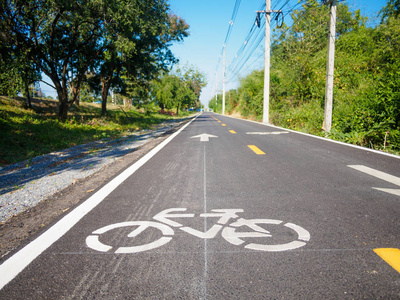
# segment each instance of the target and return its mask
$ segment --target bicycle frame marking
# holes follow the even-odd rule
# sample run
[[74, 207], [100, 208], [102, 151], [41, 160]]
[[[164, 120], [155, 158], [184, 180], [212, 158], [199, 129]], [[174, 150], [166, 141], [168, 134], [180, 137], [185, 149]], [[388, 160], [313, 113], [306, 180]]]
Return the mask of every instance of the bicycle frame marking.
[[[172, 208], [161, 211], [152, 218], [159, 222], [149, 221], [132, 221], [113, 224], [103, 227], [94, 231], [86, 239], [87, 246], [92, 249], [101, 252], [111, 252], [113, 247], [102, 243], [99, 239], [100, 235], [114, 229], [126, 227], [136, 227], [127, 236], [133, 239], [150, 227], [155, 228], [160, 230], [163, 236], [157, 240], [143, 245], [128, 247], [119, 247], [114, 253], [136, 253], [151, 250], [162, 246], [171, 241], [174, 234], [173, 228], [177, 228], [199, 238], [206, 239], [214, 238], [221, 230], [221, 235], [225, 240], [234, 245], [241, 245], [245, 244], [243, 248], [260, 251], [274, 252], [291, 250], [302, 247], [310, 240], [310, 235], [308, 231], [298, 225], [291, 223], [286, 223], [282, 225], [295, 231], [298, 236], [297, 240], [283, 244], [274, 245], [251, 243], [246, 244], [242, 238], [251, 238], [272, 237], [269, 231], [258, 225], [260, 224], [275, 225], [281, 225], [284, 221], [269, 219], [247, 219], [241, 218], [236, 214], [243, 212], [243, 209], [215, 209], [208, 213], [203, 213], [198, 216], [208, 218], [214, 218], [219, 217], [218, 221], [208, 231], [204, 232], [186, 226], [172, 219], [183, 218], [192, 218], [196, 215], [192, 213], [179, 213], [187, 211], [187, 208]], [[253, 231], [241, 231], [237, 232], [236, 229], [244, 226], [249, 228]], [[231, 219], [237, 219], [233, 223], [226, 225]]]

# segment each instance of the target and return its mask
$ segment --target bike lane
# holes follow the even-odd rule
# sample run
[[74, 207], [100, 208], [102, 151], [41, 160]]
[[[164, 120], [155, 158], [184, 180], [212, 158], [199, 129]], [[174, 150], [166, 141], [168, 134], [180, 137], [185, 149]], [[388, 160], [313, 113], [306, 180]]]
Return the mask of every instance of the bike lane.
[[[119, 298], [159, 297], [163, 298], [188, 297], [203, 298], [206, 294], [205, 272], [206, 262], [204, 240], [189, 235], [183, 231], [176, 229], [173, 239], [164, 247], [145, 252], [131, 254], [117, 254], [113, 251], [101, 252], [89, 248], [86, 242], [87, 237], [100, 228], [114, 223], [141, 221], [155, 221], [151, 218], [161, 211], [172, 207], [185, 208], [197, 214], [197, 219], [190, 220], [186, 225], [196, 227], [200, 220], [199, 230], [204, 230], [204, 218], [198, 218], [199, 214], [204, 212], [205, 196], [204, 175], [206, 148], [205, 144], [190, 137], [209, 131], [219, 129], [208, 116], [200, 116], [177, 137], [113, 191], [99, 204], [80, 220], [73, 228], [41, 254], [0, 291], [0, 297], [17, 299], [54, 298]], [[117, 247], [148, 244], [163, 237], [158, 228], [151, 228], [133, 240], [127, 236], [133, 228], [119, 228], [104, 234], [101, 238], [103, 243]]]
[[[385, 265], [379, 263], [379, 258], [370, 253], [371, 245], [363, 249], [362, 242], [348, 235], [349, 229], [357, 233], [357, 226], [350, 216], [341, 216], [342, 211], [332, 211], [332, 201], [337, 200], [336, 206], [343, 206], [346, 198], [350, 197], [345, 173], [341, 167], [333, 185], [343, 185], [343, 191], [327, 185], [321, 177], [318, 165], [305, 161], [305, 153], [284, 151], [280, 140], [289, 138], [287, 134], [274, 135], [266, 142], [244, 134], [247, 130], [226, 118], [203, 114], [109, 195], [63, 237], [41, 255], [0, 292], [0, 297], [23, 298], [194, 298], [198, 299], [245, 298], [256, 299], [286, 297], [314, 298], [318, 296], [329, 298], [375, 295], [393, 295], [395, 286], [389, 284], [393, 275], [386, 272]], [[133, 237], [128, 237], [133, 227], [121, 227], [101, 233], [95, 232], [108, 225], [140, 221], [166, 225], [174, 232], [161, 232], [158, 224]], [[290, 251], [268, 251], [245, 248], [250, 241], [254, 244], [282, 245], [295, 241], [306, 244]], [[131, 253], [114, 253], [117, 249], [150, 244], [164, 237], [171, 237], [166, 244], [146, 251]], [[114, 248], [104, 252], [89, 248], [87, 241], [89, 235]], [[169, 213], [188, 215], [180, 218], [154, 218], [158, 213], [173, 208], [188, 209]], [[234, 209], [238, 217], [223, 221], [221, 209]], [[257, 232], [265, 235], [253, 238], [242, 238], [234, 232]], [[256, 143], [265, 154], [257, 154], [247, 147]], [[211, 134], [208, 142], [196, 137], [204, 133]], [[370, 224], [363, 224], [362, 234], [372, 229]], [[245, 220], [258, 220], [249, 224], [242, 226]], [[146, 223], [131, 223], [135, 228]], [[230, 224], [230, 232], [221, 228]], [[279, 152], [287, 152], [284, 157], [279, 157]], [[183, 224], [175, 227], [170, 221]], [[220, 228], [217, 234], [211, 230]], [[336, 227], [333, 231], [326, 227]], [[292, 224], [304, 229], [307, 233]]]

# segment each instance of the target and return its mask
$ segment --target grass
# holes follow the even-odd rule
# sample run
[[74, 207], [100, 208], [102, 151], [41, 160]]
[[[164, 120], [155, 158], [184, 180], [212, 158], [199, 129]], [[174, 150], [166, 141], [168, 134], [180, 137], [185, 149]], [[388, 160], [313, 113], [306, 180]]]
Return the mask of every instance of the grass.
[[[136, 110], [123, 110], [120, 106], [108, 105], [108, 116], [102, 117], [100, 104], [86, 103], [71, 107], [68, 121], [64, 123], [59, 122], [56, 115], [58, 102], [54, 100], [40, 99], [33, 99], [33, 109], [25, 109], [25, 98], [12, 99], [7, 97], [0, 96], [0, 166], [3, 166], [32, 158], [41, 155], [105, 138], [119, 138], [139, 130], [151, 128], [152, 126], [174, 118], [169, 115], [157, 113], [146, 113]], [[187, 112], [180, 115], [187, 115]]]

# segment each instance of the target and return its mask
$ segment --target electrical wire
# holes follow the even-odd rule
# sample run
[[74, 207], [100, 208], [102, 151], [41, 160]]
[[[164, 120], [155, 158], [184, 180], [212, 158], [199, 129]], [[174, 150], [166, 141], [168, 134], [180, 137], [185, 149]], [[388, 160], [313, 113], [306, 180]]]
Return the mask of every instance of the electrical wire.
[[229, 22], [229, 24], [228, 28], [222, 48], [217, 65], [216, 70], [218, 70], [219, 65], [221, 61], [222, 56], [224, 49], [226, 46], [228, 42], [231, 35], [238, 11], [240, 6], [241, 0], [236, 0], [235, 3], [232, 14], [231, 19]]
[[[254, 59], [252, 59], [257, 49], [259, 49], [262, 42], [265, 36], [265, 18], [262, 18], [262, 24], [260, 24], [260, 30], [256, 30], [258, 26], [253, 22], [243, 43], [237, 52], [234, 58], [228, 67], [230, 75], [226, 83], [234, 82], [237, 77], [241, 74], [245, 74], [250, 68], [264, 56], [265, 52], [264, 47], [262, 52]], [[287, 7], [291, 0], [284, 0], [284, 2], [278, 10], [282, 12], [276, 12], [271, 14], [271, 28], [278, 25], [279, 14], [283, 19], [292, 13], [301, 6], [304, 5], [311, 7], [315, 5], [315, 3], [309, 4], [304, 0], [297, 1], [294, 5]], [[285, 34], [306, 16], [306, 10], [304, 10], [293, 23], [290, 27], [288, 27], [278, 36], [272, 36], [271, 44], [278, 41], [281, 36]], [[259, 11], [265, 10], [265, 1], [263, 0]], [[223, 48], [217, 65], [216, 73], [221, 60], [224, 47]], [[278, 7], [282, 0], [278, 0], [274, 5], [274, 7]], [[225, 40], [229, 39], [231, 33], [229, 29]], [[215, 84], [216, 88], [222, 84], [222, 80], [221, 80]], [[237, 17], [233, 12], [232, 17]], [[236, 9], [236, 5], [235, 3], [234, 13]]]
[[[260, 28], [264, 28], [264, 30], [259, 30], [250, 47], [248, 41], [254, 34], [255, 23], [251, 28], [248, 35], [245, 40], [245, 42], [238, 51], [234, 59], [228, 68], [231, 74], [227, 82], [232, 82], [240, 73], [244, 73], [262, 57], [264, 53], [256, 57], [256, 59], [243, 70], [246, 65], [260, 45], [265, 35], [265, 18], [260, 27]], [[271, 23], [271, 29], [274, 25], [274, 22], [278, 27], [278, 18], [281, 13], [283, 18], [291, 13], [300, 6], [307, 3], [305, 0], [299, 1], [294, 5], [287, 10], [283, 12], [285, 5], [286, 7], [291, 0], [286, 0], [284, 4], [278, 9], [282, 12], [276, 12], [272, 14]], [[285, 31], [285, 33], [304, 17], [305, 11], [304, 11], [295, 22], [289, 27]], [[249, 47], [249, 50], [244, 54], [246, 47]], [[276, 6], [282, 1], [279, 1], [274, 5]], [[265, 10], [265, 5], [263, 7]]]

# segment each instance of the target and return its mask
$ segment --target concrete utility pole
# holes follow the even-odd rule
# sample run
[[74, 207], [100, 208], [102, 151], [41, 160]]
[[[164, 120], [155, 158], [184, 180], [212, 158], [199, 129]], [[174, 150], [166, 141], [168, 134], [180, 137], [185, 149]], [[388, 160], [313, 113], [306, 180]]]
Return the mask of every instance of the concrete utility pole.
[[264, 91], [263, 114], [263, 123], [268, 124], [269, 122], [269, 101], [270, 79], [270, 25], [271, 15], [270, 17], [271, 9], [271, 0], [266, 0], [266, 11], [265, 18], [266, 16], [265, 29], [265, 56], [264, 79]]
[[260, 27], [260, 23], [259, 14], [264, 13], [266, 18], [265, 27], [265, 56], [264, 77], [264, 90], [263, 113], [263, 123], [268, 124], [269, 122], [269, 103], [270, 81], [270, 31], [271, 13], [274, 12], [281, 13], [281, 10], [271, 10], [271, 0], [266, 0], [266, 11], [256, 11], [258, 15], [257, 14], [257, 19], [258, 27]]
[[223, 96], [222, 111], [222, 115], [225, 115], [225, 55], [226, 45], [224, 45], [223, 52]]
[[218, 72], [216, 72], [216, 79], [215, 94], [215, 99], [216, 103], [215, 107], [217, 107], [217, 100], [218, 86], [217, 76]]
[[323, 125], [322, 129], [327, 132], [331, 132], [332, 120], [332, 113], [333, 93], [334, 71], [335, 44], [336, 24], [337, 0], [330, 0], [323, 3], [330, 6], [330, 27], [328, 41], [328, 51], [327, 66], [326, 79], [325, 102], [325, 112]]

